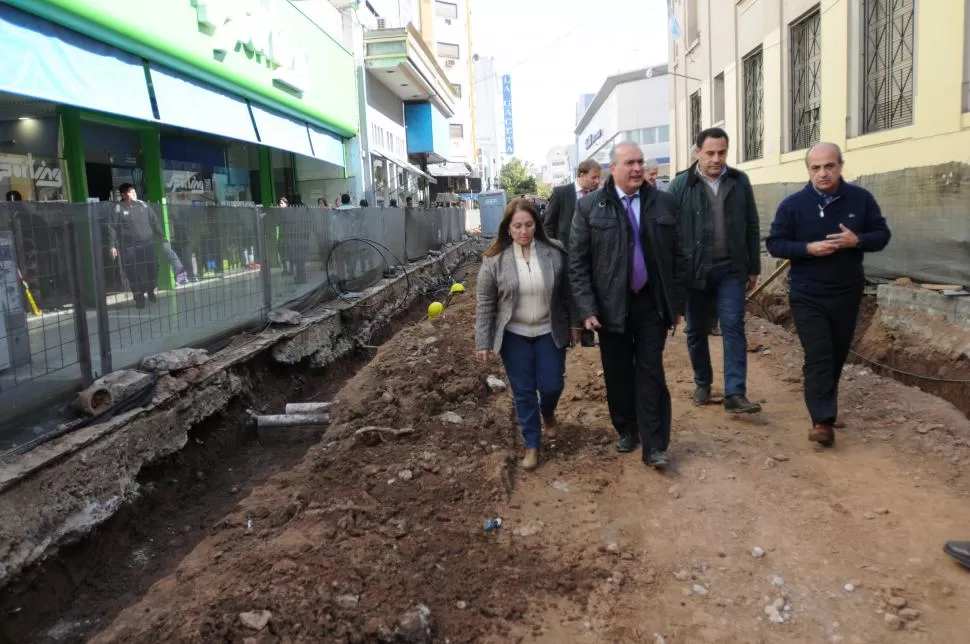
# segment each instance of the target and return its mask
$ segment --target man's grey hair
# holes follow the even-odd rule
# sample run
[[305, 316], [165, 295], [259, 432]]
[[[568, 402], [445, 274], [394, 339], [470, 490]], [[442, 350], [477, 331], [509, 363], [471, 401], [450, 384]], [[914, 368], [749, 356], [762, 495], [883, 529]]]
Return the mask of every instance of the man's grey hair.
[[624, 140], [615, 144], [612, 148], [609, 155], [610, 164], [614, 164], [616, 161], [616, 157], [618, 149], [622, 147], [630, 146], [634, 147], [639, 150], [641, 148], [637, 142], [630, 140]]
[[805, 163], [807, 167], [810, 154], [818, 147], [821, 146], [830, 146], [834, 147], [837, 152], [837, 157], [839, 165], [843, 165], [844, 163], [843, 155], [840, 146], [834, 143], [824, 142], [819, 142], [809, 147], [806, 153], [805, 158]]
[[657, 161], [652, 158], [650, 158], [644, 161], [644, 170], [659, 170], [659, 165]]

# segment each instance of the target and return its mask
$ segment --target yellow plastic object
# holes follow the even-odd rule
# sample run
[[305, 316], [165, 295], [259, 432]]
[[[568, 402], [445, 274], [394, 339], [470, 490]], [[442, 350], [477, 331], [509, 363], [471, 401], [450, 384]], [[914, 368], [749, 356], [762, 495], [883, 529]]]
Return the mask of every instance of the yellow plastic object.
[[436, 301], [430, 304], [428, 308], [428, 318], [434, 318], [440, 315], [444, 309], [444, 305], [440, 302]]
[[460, 283], [454, 283], [450, 289], [450, 294], [452, 295], [456, 293], [461, 293], [465, 292], [465, 287]]

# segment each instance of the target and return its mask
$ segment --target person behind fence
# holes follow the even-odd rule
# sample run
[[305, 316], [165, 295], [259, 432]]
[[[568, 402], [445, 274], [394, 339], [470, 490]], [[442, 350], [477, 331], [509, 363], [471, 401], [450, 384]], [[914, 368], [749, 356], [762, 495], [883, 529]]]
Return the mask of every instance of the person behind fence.
[[124, 183], [118, 188], [122, 201], [116, 208], [108, 227], [111, 258], [116, 260], [120, 257], [123, 270], [137, 308], [141, 309], [146, 307], [146, 298], [152, 302], [156, 301], [157, 264], [154, 243], [155, 239], [164, 239], [164, 234], [155, 212], [146, 204], [137, 199], [137, 193], [132, 184]]
[[838, 388], [842, 369], [850, 351], [865, 283], [863, 253], [882, 251], [890, 241], [890, 230], [873, 195], [860, 186], [849, 184], [842, 177], [843, 159], [840, 147], [831, 143], [818, 143], [809, 149], [805, 159], [810, 182], [801, 190], [787, 197], [778, 208], [765, 246], [772, 256], [791, 260], [789, 275], [790, 306], [796, 330], [804, 351], [803, 378], [804, 396], [812, 424], [808, 439], [825, 447], [833, 447], [835, 440], [834, 428], [843, 426], [838, 417]]
[[670, 183], [669, 190], [679, 204], [679, 228], [688, 261], [689, 286], [686, 303], [687, 343], [695, 384], [692, 402], [699, 406], [709, 404], [714, 376], [709, 347], [713, 311], [720, 322], [723, 348], [724, 410], [732, 414], [761, 412], [761, 405], [747, 399], [747, 343], [745, 329], [746, 293], [755, 287], [761, 267], [759, 218], [751, 184], [745, 173], [727, 165], [729, 140], [726, 132], [719, 128], [711, 128], [698, 133], [694, 149], [695, 162]]
[[633, 452], [641, 441], [643, 463], [660, 471], [667, 466], [672, 418], [671, 400], [665, 377], [663, 355], [668, 330], [677, 326], [683, 312], [686, 286], [686, 263], [677, 228], [677, 201], [668, 193], [659, 191], [646, 182], [643, 155], [638, 143], [626, 141], [617, 144], [610, 153], [610, 175], [602, 188], [579, 200], [573, 220], [569, 248], [569, 278], [576, 314], [588, 331], [598, 330], [609, 412], [619, 438], [616, 448], [619, 452]]
[[525, 453], [520, 466], [527, 471], [537, 468], [541, 436], [553, 440], [557, 431], [556, 408], [564, 386], [565, 354], [570, 338], [570, 327], [565, 249], [559, 242], [548, 239], [533, 204], [526, 199], [515, 199], [506, 208], [495, 240], [485, 252], [477, 283], [476, 346], [478, 358], [486, 363], [494, 355], [500, 355], [513, 393], [515, 407], [525, 444]]

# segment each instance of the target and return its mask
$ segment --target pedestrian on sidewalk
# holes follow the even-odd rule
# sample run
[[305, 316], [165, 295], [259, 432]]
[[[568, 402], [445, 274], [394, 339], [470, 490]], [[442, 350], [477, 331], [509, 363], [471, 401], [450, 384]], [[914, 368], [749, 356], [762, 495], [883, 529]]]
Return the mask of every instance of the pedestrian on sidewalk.
[[662, 356], [668, 331], [679, 323], [685, 303], [686, 264], [677, 229], [677, 202], [669, 193], [657, 190], [645, 181], [644, 160], [638, 143], [627, 141], [618, 144], [610, 153], [610, 176], [602, 188], [579, 200], [570, 233], [569, 280], [577, 313], [587, 331], [599, 330], [600, 348], [611, 420], [620, 437], [616, 447], [619, 452], [632, 452], [642, 440], [644, 464], [660, 469], [667, 467], [672, 415], [670, 395], [665, 378]]
[[160, 241], [167, 258], [181, 283], [187, 282], [183, 264], [166, 239], [157, 215], [148, 205], [138, 199], [137, 192], [132, 183], [124, 183], [119, 186], [121, 200], [108, 227], [111, 259], [120, 259], [137, 309], [143, 309], [146, 305], [146, 298], [153, 303], [157, 300], [156, 287], [158, 269], [154, 243], [156, 239]]
[[891, 233], [874, 197], [864, 188], [847, 183], [842, 177], [843, 159], [840, 147], [830, 143], [819, 143], [810, 148], [805, 158], [810, 181], [802, 190], [786, 198], [778, 207], [766, 245], [771, 256], [792, 260], [789, 275], [790, 305], [796, 329], [804, 351], [803, 382], [805, 400], [812, 422], [809, 439], [830, 448], [835, 442], [833, 427], [842, 426], [838, 419], [838, 387], [841, 373], [852, 343], [865, 282], [863, 266], [863, 253], [882, 251], [890, 241]]
[[755, 287], [760, 273], [760, 239], [759, 218], [750, 181], [745, 173], [727, 165], [728, 134], [722, 128], [710, 128], [700, 132], [695, 142], [695, 162], [685, 171], [676, 176], [668, 188], [679, 204], [679, 229], [687, 258], [689, 285], [686, 303], [687, 343], [696, 386], [692, 399], [694, 404], [700, 406], [710, 402], [714, 377], [708, 339], [715, 315], [720, 324], [723, 348], [724, 408], [730, 414], [761, 412], [760, 405], [748, 400], [746, 387], [747, 365], [747, 346], [745, 330], [746, 293]]
[[538, 464], [540, 438], [555, 439], [557, 429], [556, 408], [564, 386], [565, 353], [570, 341], [570, 318], [566, 277], [566, 251], [562, 245], [546, 236], [535, 208], [528, 199], [515, 199], [506, 208], [495, 240], [485, 252], [477, 283], [476, 344], [477, 357], [485, 363], [495, 354], [500, 355], [511, 387], [525, 445], [525, 454], [520, 467], [532, 471]]
[[[548, 237], [559, 241], [565, 249], [569, 247], [569, 233], [578, 200], [599, 188], [601, 177], [601, 168], [599, 162], [593, 159], [587, 159], [578, 165], [576, 173], [577, 177], [574, 183], [554, 188], [546, 209], [543, 226]], [[594, 332], [580, 328], [573, 329], [574, 342], [582, 341], [583, 346], [594, 346], [595, 342]], [[575, 338], [578, 333], [582, 338]], [[577, 321], [580, 326], [582, 321]]]

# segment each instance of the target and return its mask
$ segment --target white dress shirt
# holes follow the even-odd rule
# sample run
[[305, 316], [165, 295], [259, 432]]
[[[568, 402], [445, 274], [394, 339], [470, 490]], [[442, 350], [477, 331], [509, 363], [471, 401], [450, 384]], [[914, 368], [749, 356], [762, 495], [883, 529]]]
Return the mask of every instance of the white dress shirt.
[[[632, 206], [633, 210], [636, 214], [639, 225], [641, 215], [640, 208], [640, 203], [639, 190], [632, 195], [633, 199]], [[626, 201], [627, 195], [617, 186], [615, 186], [616, 192], [624, 208], [624, 214], [626, 214]]]

